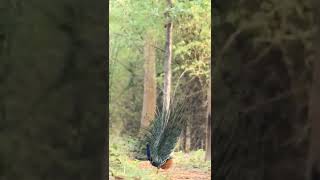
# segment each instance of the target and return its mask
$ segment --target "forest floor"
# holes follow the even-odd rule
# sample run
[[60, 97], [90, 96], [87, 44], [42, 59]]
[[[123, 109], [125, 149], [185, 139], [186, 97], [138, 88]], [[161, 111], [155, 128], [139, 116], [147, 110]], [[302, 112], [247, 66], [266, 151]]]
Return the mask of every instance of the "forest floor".
[[[174, 166], [167, 170], [164, 170], [160, 169], [157, 173], [166, 179], [171, 180], [210, 180], [211, 178], [210, 173], [212, 172], [208, 171], [205, 171], [198, 168], [188, 168], [177, 165], [172, 165]], [[139, 162], [138, 167], [142, 170], [140, 171], [151, 170], [156, 170], [156, 168], [151, 165], [150, 162], [146, 161], [143, 161]], [[127, 179], [126, 177], [116, 176], [114, 177], [109, 177], [109, 179], [114, 180], [123, 180]], [[140, 178], [135, 176], [134, 180], [140, 180]]]
[[[160, 169], [158, 173], [163, 175], [169, 179], [172, 180], [183, 180], [188, 179], [193, 180], [209, 180], [210, 178], [210, 171], [204, 171], [200, 169], [196, 168], [189, 168], [181, 167], [177, 165], [173, 165], [173, 167], [167, 170], [164, 170]], [[155, 168], [147, 161], [142, 161], [139, 165], [140, 168], [143, 169], [150, 169]]]
[[211, 162], [204, 160], [205, 155], [205, 151], [201, 149], [190, 151], [188, 153], [180, 151], [175, 151], [173, 154], [173, 166], [167, 170], [158, 169], [151, 165], [149, 161], [142, 161], [137, 159], [134, 152], [134, 148], [136, 143], [132, 138], [128, 137], [116, 137], [116, 136], [110, 139], [109, 154], [109, 179], [112, 180], [207, 180], [211, 179]]

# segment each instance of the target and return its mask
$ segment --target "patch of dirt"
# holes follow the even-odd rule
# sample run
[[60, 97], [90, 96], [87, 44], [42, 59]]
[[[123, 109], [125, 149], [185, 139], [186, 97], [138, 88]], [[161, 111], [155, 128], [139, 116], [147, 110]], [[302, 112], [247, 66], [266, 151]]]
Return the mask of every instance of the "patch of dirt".
[[[205, 172], [198, 169], [187, 169], [180, 167], [179, 167], [174, 164], [172, 165], [174, 166], [167, 170], [159, 169], [158, 173], [159, 173], [167, 177], [171, 180], [210, 180], [211, 178], [211, 172]], [[151, 162], [145, 161], [141, 161], [139, 165], [140, 168], [143, 169], [148, 169], [156, 168], [149, 163]]]

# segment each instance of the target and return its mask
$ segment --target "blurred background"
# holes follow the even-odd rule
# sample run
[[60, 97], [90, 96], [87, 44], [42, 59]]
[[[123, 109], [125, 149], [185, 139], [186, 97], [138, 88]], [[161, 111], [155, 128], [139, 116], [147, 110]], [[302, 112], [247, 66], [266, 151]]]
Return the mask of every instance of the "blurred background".
[[72, 180], [104, 179], [101, 172], [106, 173], [102, 165], [105, 164], [103, 148], [107, 124], [106, 123], [107, 86], [106, 81], [106, 41], [107, 35], [106, 30], [107, 4], [100, 1], [68, 0], [57, 0], [53, 1], [41, 0], [24, 1], [20, 0], [0, 0], [0, 179], [5, 180], [21, 179], [26, 180]]
[[[1, 0], [0, 8], [0, 179], [44, 180], [49, 179], [71, 180], [103, 179], [108, 170], [102, 168], [108, 163], [105, 156], [109, 155], [109, 178], [172, 179], [209, 179], [211, 167], [211, 123], [213, 126], [212, 132], [214, 179], [265, 180], [295, 180], [319, 178], [320, 137], [319, 130], [320, 85], [319, 36], [319, 2], [315, 0], [264, 0], [226, 0], [213, 3], [213, 30], [211, 26], [211, 1], [205, 0], [186, 1], [182, 0], [169, 1], [109, 0], [109, 18], [107, 14], [107, 4], [100, 1], [64, 0], [49, 1], [31, 0], [27, 2], [20, 0]], [[139, 145], [141, 130], [149, 125], [154, 116], [152, 109], [162, 106], [165, 89], [166, 73], [169, 69], [172, 73], [171, 88], [172, 101], [182, 101], [186, 96], [192, 99], [188, 104], [191, 110], [183, 114], [188, 123], [183, 129], [174, 153], [174, 169], [157, 173], [142, 157]], [[166, 65], [168, 42], [172, 50], [171, 66]], [[213, 117], [211, 122], [211, 80], [212, 78]], [[211, 46], [211, 31], [214, 32], [214, 47]], [[109, 46], [109, 57], [105, 56], [107, 42]], [[109, 76], [109, 88], [107, 93], [106, 76]], [[109, 22], [109, 42], [107, 35], [107, 18]], [[109, 124], [109, 134], [105, 131], [107, 119]], [[109, 135], [109, 145], [104, 142], [104, 138]], [[102, 151], [108, 145], [109, 153]], [[109, 108], [106, 105], [109, 92]], [[106, 109], [110, 114], [106, 120]], [[213, 48], [214, 56], [210, 64]], [[170, 33], [171, 41], [167, 41]]]
[[213, 161], [214, 166], [213, 175], [215, 180], [227, 180], [280, 180], [287, 179], [296, 180], [320, 178], [319, 159], [319, 126], [320, 108], [319, 100], [320, 94], [319, 83], [320, 79], [319, 52], [319, 1], [309, 0], [304, 1], [296, 0], [285, 0], [281, 1], [273, 0], [258, 1], [254, 0], [227, 0], [213, 3], [213, 25], [214, 39], [213, 78]]

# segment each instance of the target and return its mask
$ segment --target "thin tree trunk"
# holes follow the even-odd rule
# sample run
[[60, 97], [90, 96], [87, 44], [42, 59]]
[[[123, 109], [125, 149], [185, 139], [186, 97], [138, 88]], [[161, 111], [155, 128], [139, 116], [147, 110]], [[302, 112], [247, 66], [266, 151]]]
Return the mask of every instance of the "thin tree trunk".
[[[309, 114], [308, 116], [311, 124], [311, 130], [309, 154], [307, 180], [319, 180], [320, 178], [320, 121], [320, 66], [320, 55], [319, 51], [320, 45], [320, 40], [319, 31], [315, 34], [314, 41], [315, 47], [318, 48], [314, 61], [313, 78], [312, 85], [309, 97]], [[316, 24], [319, 29], [320, 26], [320, 14], [317, 9], [320, 8], [320, 2], [317, 0], [313, 0], [313, 5], [315, 8], [314, 12], [316, 20]]]
[[186, 127], [186, 147], [185, 152], [188, 153], [190, 151], [191, 147], [191, 135], [190, 131], [191, 133], [191, 129], [190, 125]]
[[145, 44], [144, 51], [145, 55], [144, 72], [145, 70], [144, 77], [144, 89], [143, 106], [141, 120], [141, 128], [145, 128], [148, 127], [155, 115], [156, 103], [156, 82], [155, 61], [155, 56], [154, 41], [151, 32], [148, 32], [145, 37]]
[[[163, 106], [163, 110], [169, 110], [170, 101], [171, 87], [171, 73], [172, 53], [172, 35], [173, 25], [172, 20], [168, 12], [166, 12], [165, 15], [167, 19], [166, 30], [166, 37], [165, 52], [165, 56], [166, 58], [164, 62], [164, 83]], [[171, 0], [167, 0], [168, 5], [168, 9], [172, 7], [172, 2]]]
[[187, 124], [186, 124], [183, 130], [182, 135], [182, 141], [181, 142], [183, 151], [186, 152], [187, 138]]
[[205, 160], [211, 160], [211, 80], [210, 78], [209, 85], [208, 94], [208, 98], [207, 115], [207, 119], [206, 136], [206, 149]]

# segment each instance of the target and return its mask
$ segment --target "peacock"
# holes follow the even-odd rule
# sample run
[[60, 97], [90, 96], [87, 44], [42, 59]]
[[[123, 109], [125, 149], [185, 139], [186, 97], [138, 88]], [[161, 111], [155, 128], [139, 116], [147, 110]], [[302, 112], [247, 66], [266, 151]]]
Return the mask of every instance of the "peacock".
[[148, 161], [150, 161], [151, 164], [159, 169], [168, 169], [173, 166], [173, 161], [172, 154], [182, 130], [184, 126], [186, 121], [183, 115], [186, 110], [186, 103], [181, 104], [171, 105], [168, 111], [164, 110], [160, 112], [157, 111], [155, 118], [146, 133], [146, 153]]

